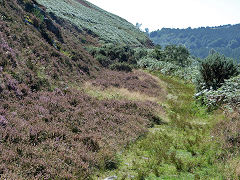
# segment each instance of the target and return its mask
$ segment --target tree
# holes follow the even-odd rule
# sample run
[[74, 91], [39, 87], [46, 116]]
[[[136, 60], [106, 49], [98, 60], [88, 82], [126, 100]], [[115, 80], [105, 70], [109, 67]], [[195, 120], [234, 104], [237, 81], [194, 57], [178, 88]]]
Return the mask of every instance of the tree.
[[145, 32], [148, 36], [149, 34], [149, 28], [145, 28]]
[[190, 55], [190, 54], [187, 48], [183, 46], [179, 45], [181, 46], [171, 45], [167, 45], [169, 46], [166, 46], [164, 50], [166, 58], [166, 60], [177, 64], [183, 67], [188, 65], [189, 63], [188, 64], [188, 59]]
[[141, 24], [137, 22], [136, 24], [136, 28], [139, 29], [141, 28], [142, 24]]

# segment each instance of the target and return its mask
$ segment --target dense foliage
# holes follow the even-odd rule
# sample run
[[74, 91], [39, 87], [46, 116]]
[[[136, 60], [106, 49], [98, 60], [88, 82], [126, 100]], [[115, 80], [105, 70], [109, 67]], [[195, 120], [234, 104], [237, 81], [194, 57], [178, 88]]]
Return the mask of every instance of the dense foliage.
[[106, 44], [100, 47], [89, 47], [88, 49], [91, 54], [98, 60], [103, 67], [109, 67], [109, 65], [111, 65], [115, 63], [125, 63], [126, 66], [126, 63], [131, 64], [136, 64], [136, 59], [134, 55], [134, 51], [132, 47], [125, 45], [115, 45], [111, 43], [108, 44]]
[[135, 52], [135, 57], [138, 57], [137, 63], [140, 68], [144, 68], [153, 71], [157, 70], [166, 75], [177, 76], [181, 78], [186, 80], [195, 81], [197, 76], [199, 75], [198, 67], [199, 61], [191, 57], [189, 52], [185, 47], [181, 46], [172, 45], [168, 45], [163, 49], [161, 49], [161, 46], [157, 46], [153, 49], [144, 49], [138, 48]]
[[213, 89], [215, 90], [222, 86], [222, 85], [224, 82], [224, 80], [228, 79], [233, 76], [235, 76], [239, 73], [237, 67], [238, 66], [234, 63], [232, 59], [227, 58], [224, 56], [217, 53], [216, 54], [210, 55], [204, 60], [200, 63], [200, 72], [199, 83], [203, 85], [201, 86], [205, 86], [201, 88], [206, 89]]
[[187, 66], [191, 63], [187, 60], [189, 60], [190, 54], [187, 48], [183, 46], [179, 45], [181, 46], [172, 45], [168, 45], [163, 49], [165, 50], [161, 50], [161, 46], [156, 46], [154, 50], [153, 58], [155, 58], [160, 61], [166, 61], [172, 63], [173, 63], [182, 67]]
[[235, 25], [229, 25], [214, 27], [204, 27], [193, 29], [189, 28], [185, 29], [176, 29], [164, 28], [160, 30], [154, 31], [150, 33], [150, 39], [156, 44], [158, 44], [164, 47], [170, 44], [179, 44], [184, 45], [188, 48], [193, 55], [202, 58], [204, 58], [208, 56], [210, 50], [213, 49], [220, 53], [232, 58], [236, 59], [240, 59], [240, 31], [239, 33], [240, 24]]
[[213, 90], [213, 89], [201, 91], [198, 95], [208, 107], [213, 108], [219, 107], [223, 105], [232, 112], [235, 111], [240, 112], [240, 77], [239, 75], [226, 80], [225, 80], [224, 84], [219, 88], [217, 90]]
[[132, 71], [132, 68], [130, 64], [123, 62], [118, 63], [120, 62], [116, 63], [115, 63], [110, 66], [110, 69], [113, 70], [121, 71], [130, 72]]

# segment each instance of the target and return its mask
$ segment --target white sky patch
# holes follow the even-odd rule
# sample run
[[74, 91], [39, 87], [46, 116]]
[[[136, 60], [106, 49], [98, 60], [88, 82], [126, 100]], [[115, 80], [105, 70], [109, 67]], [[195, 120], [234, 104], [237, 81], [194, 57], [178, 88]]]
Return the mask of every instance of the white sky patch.
[[135, 25], [137, 22], [142, 24], [143, 28], [148, 27], [151, 31], [163, 28], [163, 27], [170, 28], [185, 28], [190, 27], [194, 28], [198, 27], [215, 26], [223, 25], [228, 24], [235, 24], [240, 23], [240, 0], [87, 0], [90, 2], [100, 7], [101, 8], [119, 16], [127, 20]]

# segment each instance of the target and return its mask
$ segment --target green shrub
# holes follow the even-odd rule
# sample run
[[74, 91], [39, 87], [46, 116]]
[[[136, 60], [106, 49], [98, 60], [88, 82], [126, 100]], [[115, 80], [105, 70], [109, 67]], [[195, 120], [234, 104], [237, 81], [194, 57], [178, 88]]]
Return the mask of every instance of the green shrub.
[[179, 45], [181, 46], [171, 45], [169, 45], [165, 47], [164, 52], [165, 53], [164, 55], [160, 54], [160, 58], [161, 57], [167, 58], [165, 59], [170, 62], [175, 63], [180, 66], [184, 67], [189, 65], [190, 64], [189, 59], [190, 54], [187, 48], [183, 46]]
[[200, 77], [198, 83], [198, 90], [205, 89], [211, 89], [215, 90], [219, 88], [223, 84], [225, 79], [228, 79], [235, 75], [239, 74], [237, 66], [233, 61], [233, 60], [217, 53], [210, 55], [205, 59], [205, 60], [200, 63]]
[[110, 64], [110, 69], [113, 70], [121, 71], [130, 72], [132, 71], [132, 68], [130, 64], [124, 62], [120, 63], [118, 62], [116, 63], [115, 63], [111, 65]]
[[99, 60], [99, 62], [103, 67], [107, 67], [111, 64], [111, 60], [107, 57], [101, 54], [99, 54], [95, 57], [98, 62]]
[[224, 104], [225, 106], [226, 104], [228, 108], [232, 109], [236, 109], [240, 110], [240, 103], [239, 105], [240, 99], [240, 75], [238, 75], [238, 76], [230, 78], [231, 79], [226, 80], [222, 86], [216, 90], [204, 90], [196, 94], [196, 96], [200, 96], [200, 98], [202, 98], [203, 103], [207, 105], [207, 107], [211, 108], [215, 108]]
[[[196, 77], [200, 76], [199, 75], [198, 66], [197, 62], [194, 64], [193, 62], [191, 66], [185, 67], [180, 66], [175, 64], [176, 63], [172, 63], [164, 61], [160, 61], [150, 57], [146, 57], [141, 59], [138, 62], [138, 67], [150, 70], [151, 71], [160, 71], [162, 74], [167, 75], [176, 76], [182, 79], [183, 79], [194, 82], [196, 81]], [[192, 61], [194, 61], [193, 59]]]
[[142, 58], [147, 56], [148, 54], [148, 50], [145, 48], [139, 48], [141, 47], [134, 49], [134, 56], [136, 60], [138, 60]]
[[133, 48], [130, 47], [125, 45], [115, 45], [111, 43], [107, 44], [103, 45], [105, 46], [99, 47], [89, 47], [88, 50], [101, 64], [102, 66], [107, 67], [112, 64], [116, 62], [121, 62], [119, 63], [125, 62], [129, 64], [137, 64], [136, 60], [134, 56], [134, 52]]

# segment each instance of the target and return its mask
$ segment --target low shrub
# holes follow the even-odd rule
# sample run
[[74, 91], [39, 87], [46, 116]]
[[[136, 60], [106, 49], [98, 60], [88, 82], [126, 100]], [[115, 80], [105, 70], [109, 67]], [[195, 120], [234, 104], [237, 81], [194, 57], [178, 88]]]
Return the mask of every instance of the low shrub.
[[132, 71], [132, 68], [130, 64], [123, 62], [121, 63], [115, 63], [111, 65], [110, 64], [110, 69], [113, 70], [121, 71], [130, 72]]
[[96, 47], [88, 48], [88, 51], [103, 65], [101, 66], [107, 67], [112, 64], [118, 62], [122, 63], [125, 62], [131, 64], [137, 64], [137, 63], [134, 56], [134, 52], [133, 48], [130, 47], [125, 45], [115, 45], [110, 43], [100, 47]]
[[104, 67], [108, 67], [111, 63], [110, 59], [107, 57], [103, 55], [100, 54], [95, 57], [98, 62]]
[[238, 75], [238, 76], [230, 78], [231, 79], [226, 80], [222, 86], [216, 90], [212, 90], [214, 89], [200, 91], [200, 92], [196, 94], [196, 98], [197, 97], [202, 100], [204, 104], [205, 104], [210, 108], [214, 108], [224, 104], [228, 106], [228, 108], [240, 111], [240, 75]]
[[194, 82], [199, 73], [198, 69], [196, 68], [198, 67], [197, 64], [186, 67], [182, 67], [170, 62], [163, 61], [159, 61], [153, 58], [149, 57], [144, 57], [146, 58], [143, 58], [138, 61], [138, 65], [140, 68], [144, 68], [153, 71], [160, 71], [162, 74], [167, 75], [176, 76], [186, 80], [192, 81]]
[[140, 48], [135, 48], [134, 51], [134, 55], [136, 60], [138, 60], [142, 59], [142, 58], [147, 56], [148, 54], [148, 49], [144, 48], [142, 48], [138, 47]]

